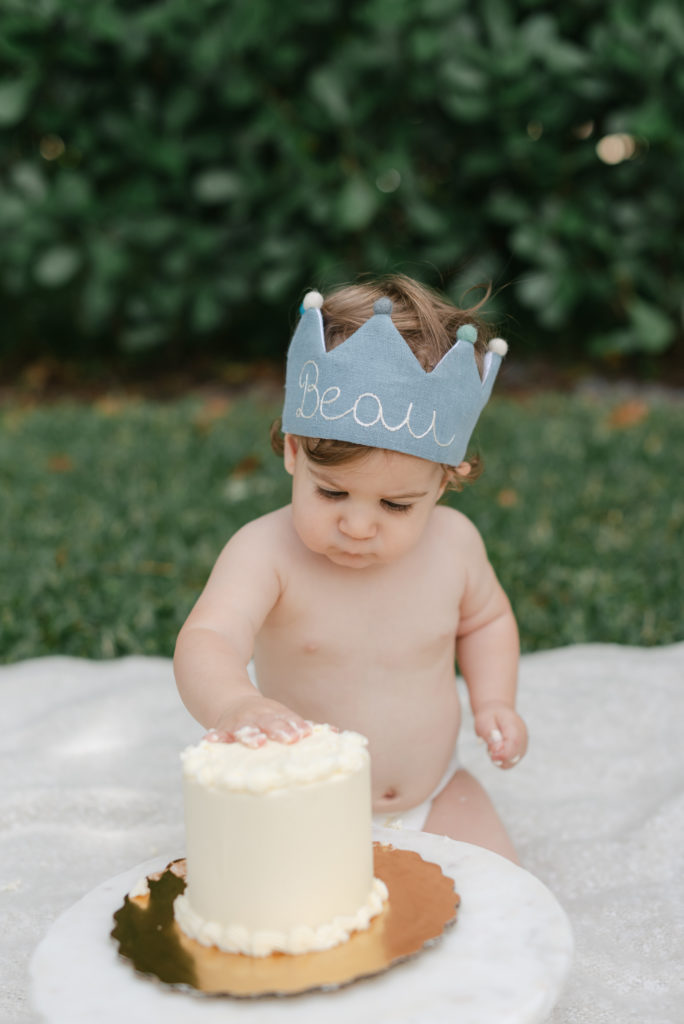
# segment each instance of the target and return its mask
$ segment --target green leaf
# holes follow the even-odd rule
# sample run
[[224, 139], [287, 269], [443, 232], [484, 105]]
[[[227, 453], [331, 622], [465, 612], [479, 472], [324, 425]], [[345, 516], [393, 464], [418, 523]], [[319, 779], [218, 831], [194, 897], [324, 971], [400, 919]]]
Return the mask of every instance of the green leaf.
[[213, 330], [220, 324], [224, 316], [224, 312], [221, 303], [217, 300], [213, 291], [207, 290], [201, 290], [196, 294], [193, 302], [191, 315], [192, 325], [195, 329], [201, 332]]
[[580, 47], [561, 38], [558, 32], [557, 20], [552, 14], [541, 13], [529, 17], [522, 26], [521, 33], [527, 48], [552, 69], [567, 75], [583, 71], [588, 62], [587, 55]]
[[486, 118], [490, 108], [490, 101], [488, 96], [467, 95], [459, 93], [445, 93], [442, 97], [441, 103], [447, 112], [453, 117], [456, 122], [462, 121], [468, 124], [482, 121]]
[[74, 247], [65, 245], [57, 245], [43, 252], [37, 260], [34, 266], [34, 275], [37, 282], [45, 288], [58, 288], [68, 283], [74, 276], [80, 268], [82, 261], [81, 255]]
[[315, 101], [319, 103], [334, 123], [342, 124], [350, 120], [350, 106], [343, 86], [338, 74], [328, 67], [321, 67], [313, 72], [309, 80], [309, 89]]
[[659, 354], [667, 349], [676, 334], [675, 324], [656, 306], [636, 296], [627, 306], [627, 314], [629, 318], [629, 325], [625, 328], [608, 331], [604, 334], [592, 337], [590, 341], [590, 350], [600, 356], [625, 355], [637, 352]]
[[646, 352], [658, 353], [665, 350], [671, 344], [676, 332], [676, 327], [674, 323], [659, 307], [636, 296], [629, 304], [627, 308], [632, 327], [636, 335], [640, 340], [639, 350]]
[[62, 210], [72, 213], [83, 214], [94, 201], [94, 197], [90, 180], [85, 172], [65, 169], [60, 169], [54, 183], [53, 198], [58, 203]]
[[526, 273], [516, 284], [516, 290], [519, 297], [524, 304], [532, 308], [542, 308], [549, 305], [555, 298], [557, 287], [556, 276], [546, 271], [539, 271], [532, 273]]
[[486, 89], [489, 81], [489, 76], [484, 70], [464, 62], [461, 55], [453, 55], [442, 65], [442, 72], [445, 83], [449, 85], [468, 92], [480, 92]]
[[200, 202], [206, 204], [215, 204], [224, 203], [236, 198], [242, 190], [240, 178], [235, 172], [221, 168], [209, 168], [197, 175], [193, 182], [193, 193]]
[[115, 289], [99, 277], [91, 277], [85, 285], [81, 294], [81, 299], [78, 312], [78, 320], [87, 334], [92, 334], [105, 327], [115, 308], [116, 294]]
[[423, 234], [430, 236], [440, 235], [444, 229], [445, 213], [437, 208], [417, 199], [412, 199], [407, 205], [406, 210], [409, 221]]
[[337, 205], [337, 216], [338, 222], [343, 229], [350, 231], [362, 230], [370, 224], [378, 208], [379, 202], [379, 193], [362, 175], [354, 175], [345, 182], [339, 194]]
[[522, 196], [507, 190], [497, 189], [490, 194], [487, 206], [489, 213], [494, 220], [506, 224], [515, 224], [523, 222], [529, 217], [530, 213], [529, 201]]
[[20, 226], [26, 217], [26, 212], [27, 204], [17, 196], [5, 191], [0, 190], [0, 226], [7, 228]]
[[158, 346], [163, 342], [165, 335], [165, 329], [163, 324], [152, 323], [126, 328], [121, 335], [121, 345], [124, 350], [131, 353], [138, 353], [147, 351]]
[[35, 163], [27, 160], [18, 162], [11, 167], [11, 179], [16, 188], [26, 199], [36, 202], [42, 202], [46, 197], [48, 190], [47, 182], [41, 168]]
[[649, 21], [652, 26], [660, 31], [667, 40], [675, 45], [680, 55], [684, 55], [684, 20], [681, 7], [678, 2], [669, 2], [664, 1], [654, 4], [650, 11]]
[[259, 281], [259, 292], [262, 297], [270, 302], [287, 297], [293, 289], [295, 279], [298, 273], [298, 268], [292, 264], [284, 264], [267, 271]]
[[10, 127], [22, 120], [28, 108], [33, 84], [23, 78], [0, 82], [0, 127]]

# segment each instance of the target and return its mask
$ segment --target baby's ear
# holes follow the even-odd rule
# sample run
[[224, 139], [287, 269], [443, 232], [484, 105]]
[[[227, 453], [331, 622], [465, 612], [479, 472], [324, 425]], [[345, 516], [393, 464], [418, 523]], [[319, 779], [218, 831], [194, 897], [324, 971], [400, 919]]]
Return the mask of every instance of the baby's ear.
[[454, 489], [460, 491], [463, 485], [461, 481], [468, 477], [472, 471], [472, 467], [471, 463], [465, 461], [456, 466], [452, 466], [444, 467], [444, 472], [442, 480], [442, 485], [439, 497], [443, 495], [446, 489], [450, 486]]
[[298, 441], [293, 435], [285, 433], [284, 438], [284, 450], [283, 454], [284, 462], [284, 467], [291, 476], [294, 472], [297, 451], [299, 446]]

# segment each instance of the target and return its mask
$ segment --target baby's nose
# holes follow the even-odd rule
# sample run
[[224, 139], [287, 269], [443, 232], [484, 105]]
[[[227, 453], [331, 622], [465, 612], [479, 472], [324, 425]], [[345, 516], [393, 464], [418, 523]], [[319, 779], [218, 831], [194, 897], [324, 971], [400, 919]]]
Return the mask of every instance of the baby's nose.
[[348, 510], [340, 517], [339, 527], [341, 531], [347, 536], [356, 540], [362, 540], [371, 539], [375, 534], [376, 530], [376, 526], [374, 518], [370, 513], [362, 509]]

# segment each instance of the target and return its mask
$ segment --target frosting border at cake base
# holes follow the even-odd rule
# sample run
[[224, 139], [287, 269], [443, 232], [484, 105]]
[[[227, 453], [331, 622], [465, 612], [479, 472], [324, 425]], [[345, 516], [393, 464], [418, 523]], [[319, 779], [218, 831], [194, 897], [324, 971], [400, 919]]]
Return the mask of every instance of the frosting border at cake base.
[[224, 952], [245, 954], [254, 957], [264, 957], [276, 952], [298, 955], [327, 950], [348, 940], [351, 934], [368, 928], [373, 918], [381, 912], [389, 893], [383, 880], [374, 877], [368, 899], [354, 915], [339, 916], [316, 927], [298, 926], [287, 932], [264, 930], [252, 932], [239, 925], [225, 925], [207, 920], [194, 911], [185, 892], [174, 900], [174, 914], [177, 922], [186, 935], [204, 946], [214, 946]]

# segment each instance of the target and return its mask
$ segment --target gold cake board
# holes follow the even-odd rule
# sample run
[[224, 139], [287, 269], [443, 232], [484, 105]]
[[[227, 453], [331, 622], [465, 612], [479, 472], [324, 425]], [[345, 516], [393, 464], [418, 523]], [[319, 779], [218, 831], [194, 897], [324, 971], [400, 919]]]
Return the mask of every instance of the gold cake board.
[[317, 989], [333, 989], [379, 973], [415, 955], [441, 937], [445, 927], [455, 921], [460, 900], [452, 879], [444, 875], [439, 865], [424, 860], [416, 852], [374, 842], [374, 874], [387, 884], [389, 896], [384, 908], [367, 930], [355, 932], [348, 941], [326, 951], [297, 955], [274, 953], [264, 958], [222, 952], [215, 947], [206, 947], [185, 935], [173, 917], [173, 901], [185, 888], [184, 873], [185, 861], [175, 861], [157, 875], [148, 877], [149, 893], [143, 896], [125, 897], [123, 906], [114, 914], [116, 924], [111, 936], [118, 942], [120, 955], [139, 973], [165, 985], [201, 996], [257, 997], [293, 995]]

